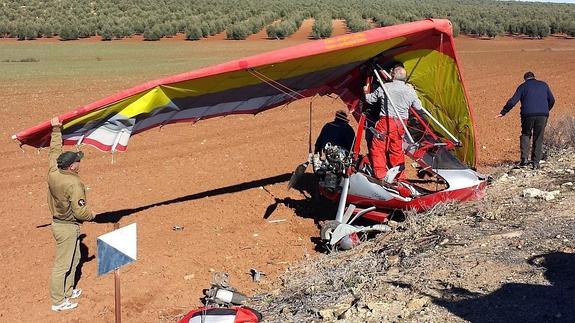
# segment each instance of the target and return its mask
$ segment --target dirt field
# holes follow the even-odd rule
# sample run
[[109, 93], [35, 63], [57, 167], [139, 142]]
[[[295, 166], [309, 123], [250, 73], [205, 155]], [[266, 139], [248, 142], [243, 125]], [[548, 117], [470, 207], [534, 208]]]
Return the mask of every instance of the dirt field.
[[[307, 155], [307, 101], [269, 111], [257, 116], [234, 116], [191, 125], [174, 125], [140, 134], [131, 139], [128, 152], [116, 155], [114, 165], [111, 156], [89, 148], [80, 173], [88, 188], [89, 203], [95, 211], [119, 218], [122, 226], [136, 222], [138, 226], [138, 262], [122, 268], [122, 293], [123, 317], [126, 322], [168, 320], [196, 306], [202, 289], [208, 287], [212, 270], [230, 273], [232, 285], [249, 295], [259, 287], [247, 275], [251, 267], [266, 273], [265, 280], [271, 281], [293, 264], [316, 254], [312, 239], [318, 235], [317, 221], [332, 215], [312, 213], [303, 195], [285, 189], [292, 169]], [[91, 223], [83, 224], [85, 255], [79, 286], [84, 289], [79, 308], [66, 314], [50, 312], [48, 284], [54, 253], [54, 247], [46, 198], [47, 151], [21, 150], [9, 138], [15, 132], [72, 109], [144, 81], [206, 65], [308, 40], [303, 37], [282, 41], [264, 40], [241, 42], [218, 40], [194, 42], [121, 43], [104, 44], [119, 51], [100, 58], [103, 64], [94, 69], [102, 43], [83, 42], [84, 52], [56, 68], [50, 64], [74, 44], [49, 42], [32, 45], [9, 40], [0, 42], [0, 46], [21, 46], [27, 54], [42, 56], [41, 63], [0, 63], [8, 67], [0, 78], [0, 97], [2, 101], [1, 156], [0, 168], [5, 174], [0, 181], [0, 233], [0, 267], [5, 273], [0, 280], [0, 321], [109, 322], [113, 320], [114, 297], [113, 276], [96, 277], [97, 261], [92, 257], [96, 251], [96, 237], [111, 230], [112, 224]], [[557, 99], [551, 122], [574, 112], [573, 96], [570, 87], [575, 76], [575, 41], [563, 39], [530, 40], [505, 38], [488, 41], [459, 37], [456, 43], [471, 103], [474, 108], [480, 146], [480, 170], [491, 171], [496, 165], [518, 159], [519, 120], [517, 107], [507, 118], [498, 121], [495, 116], [520, 82], [525, 71], [532, 70], [537, 77], [549, 83]], [[341, 104], [333, 99], [317, 99], [314, 112], [314, 136]], [[270, 223], [263, 219], [266, 209], [281, 199], [269, 220], [286, 219], [285, 223]], [[131, 46], [129, 54], [122, 54], [125, 46]], [[138, 66], [127, 66], [135, 57]], [[174, 231], [173, 226], [182, 226], [184, 230]], [[3, 56], [13, 54], [0, 48]]]

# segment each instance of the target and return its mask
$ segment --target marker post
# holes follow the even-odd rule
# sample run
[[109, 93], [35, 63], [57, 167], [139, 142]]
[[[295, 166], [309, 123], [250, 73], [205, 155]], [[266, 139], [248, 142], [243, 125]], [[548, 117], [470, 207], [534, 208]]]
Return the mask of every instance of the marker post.
[[114, 272], [115, 306], [115, 323], [121, 323], [121, 299], [120, 276], [120, 267], [133, 262], [137, 259], [137, 227], [136, 222], [120, 228], [118, 223], [114, 223], [114, 230], [97, 238], [98, 270], [98, 277], [107, 273]]
[[[120, 270], [121, 269], [117, 268], [114, 270], [114, 274], [115, 296], [115, 323], [121, 323], [121, 302], [120, 281]], [[119, 223], [115, 221], [114, 226], [114, 230], [115, 230], [119, 229]]]

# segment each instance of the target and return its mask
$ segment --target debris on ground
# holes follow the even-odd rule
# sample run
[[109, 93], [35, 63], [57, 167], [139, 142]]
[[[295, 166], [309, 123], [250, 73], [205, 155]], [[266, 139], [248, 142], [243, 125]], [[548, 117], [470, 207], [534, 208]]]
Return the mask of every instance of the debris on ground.
[[575, 320], [574, 284], [575, 250], [575, 219], [572, 212], [575, 202], [574, 178], [570, 171], [575, 163], [575, 149], [567, 148], [554, 153], [538, 170], [505, 166], [493, 175], [495, 181], [486, 189], [486, 196], [479, 201], [459, 204], [440, 204], [425, 213], [408, 214], [404, 222], [394, 223], [392, 232], [380, 235], [349, 251], [321, 255], [291, 268], [283, 275], [272, 293], [263, 292], [251, 299], [251, 305], [264, 310], [267, 322], [374, 322], [443, 321], [571, 321]]

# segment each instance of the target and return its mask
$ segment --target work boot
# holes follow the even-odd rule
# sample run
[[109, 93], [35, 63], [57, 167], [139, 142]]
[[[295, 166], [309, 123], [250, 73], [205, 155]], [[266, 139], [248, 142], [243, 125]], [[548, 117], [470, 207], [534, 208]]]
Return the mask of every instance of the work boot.
[[537, 170], [540, 169], [540, 165], [539, 162], [533, 162], [532, 168], [533, 170]]
[[520, 167], [525, 167], [529, 165], [529, 160], [525, 159], [521, 159], [520, 163], [519, 164]]
[[76, 308], [78, 305], [78, 303], [73, 303], [68, 300], [70, 299], [65, 299], [61, 304], [57, 305], [52, 305], [51, 309], [53, 310], [51, 311], [61, 311], [70, 310]]

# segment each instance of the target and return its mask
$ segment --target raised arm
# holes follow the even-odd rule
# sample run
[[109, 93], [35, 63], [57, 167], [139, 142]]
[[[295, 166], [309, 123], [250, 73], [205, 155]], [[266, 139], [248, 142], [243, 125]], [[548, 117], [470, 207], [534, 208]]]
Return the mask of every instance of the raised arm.
[[422, 103], [417, 95], [416, 91], [415, 91], [412, 86], [413, 93], [412, 91], [413, 98], [411, 104], [411, 105], [415, 110], [422, 111], [423, 109]]
[[381, 87], [378, 87], [374, 92], [368, 93], [366, 87], [364, 87], [364, 89], [365, 99], [368, 104], [373, 104], [377, 103], [379, 99], [383, 97], [383, 91]]
[[57, 169], [57, 160], [58, 156], [62, 153], [62, 144], [61, 123], [58, 117], [51, 118], [52, 131], [49, 152], [49, 171], [53, 171]]

